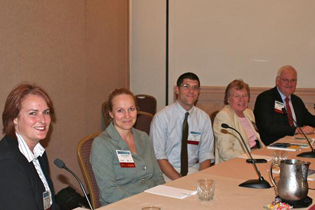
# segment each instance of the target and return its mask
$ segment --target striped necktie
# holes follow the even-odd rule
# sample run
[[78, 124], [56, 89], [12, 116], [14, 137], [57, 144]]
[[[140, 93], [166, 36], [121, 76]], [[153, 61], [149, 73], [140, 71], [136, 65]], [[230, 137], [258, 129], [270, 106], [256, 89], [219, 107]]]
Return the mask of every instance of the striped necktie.
[[286, 108], [288, 116], [289, 125], [292, 126], [294, 126], [293, 119], [291, 118], [293, 118], [291, 110], [289, 103], [289, 99], [287, 96], [285, 99], [286, 104]]

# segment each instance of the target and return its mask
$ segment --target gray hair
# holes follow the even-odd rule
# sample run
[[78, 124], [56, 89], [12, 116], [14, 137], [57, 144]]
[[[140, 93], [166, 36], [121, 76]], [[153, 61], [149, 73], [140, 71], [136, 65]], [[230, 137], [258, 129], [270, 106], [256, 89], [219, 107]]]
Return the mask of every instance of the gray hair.
[[283, 66], [279, 69], [277, 73], [277, 77], [280, 77], [281, 73], [285, 70], [287, 69], [291, 69], [295, 71], [296, 75], [297, 73], [297, 72], [295, 68], [293, 66], [289, 65], [284, 65], [286, 66]]

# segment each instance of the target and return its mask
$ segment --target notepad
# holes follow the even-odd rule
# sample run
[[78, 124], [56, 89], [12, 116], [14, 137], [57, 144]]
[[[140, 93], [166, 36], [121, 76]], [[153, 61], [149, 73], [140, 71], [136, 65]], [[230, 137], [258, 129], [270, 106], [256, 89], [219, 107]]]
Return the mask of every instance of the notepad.
[[[260, 155], [252, 154], [253, 159], [266, 159], [268, 161], [272, 160], [272, 157], [263, 155]], [[237, 157], [238, 158], [249, 159], [250, 158], [248, 154], [243, 154]]]
[[144, 191], [144, 192], [158, 195], [175, 198], [178, 199], [183, 199], [188, 197], [197, 193], [197, 191], [194, 191], [188, 190], [172, 187], [161, 185], [157, 185], [159, 186], [154, 187]]
[[292, 151], [297, 151], [300, 147], [299, 145], [287, 143], [274, 143], [272, 144], [268, 146], [267, 145], [267, 149], [279, 150]]
[[[299, 140], [306, 140], [306, 138], [304, 137], [294, 137], [294, 139]], [[315, 138], [309, 138], [310, 141], [315, 141]]]

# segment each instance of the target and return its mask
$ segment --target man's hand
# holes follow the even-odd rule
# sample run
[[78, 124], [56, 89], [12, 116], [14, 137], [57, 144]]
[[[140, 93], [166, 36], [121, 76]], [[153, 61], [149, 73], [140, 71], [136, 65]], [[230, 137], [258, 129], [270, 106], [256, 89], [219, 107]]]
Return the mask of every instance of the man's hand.
[[162, 159], [158, 160], [158, 162], [162, 171], [166, 176], [172, 180], [174, 180], [180, 178], [181, 176], [174, 168], [169, 162], [167, 159]]
[[203, 161], [203, 162], [199, 164], [199, 171], [203, 170], [211, 166], [211, 161], [210, 160], [207, 160]]
[[[313, 134], [314, 132], [314, 128], [310, 126], [305, 126], [301, 127], [301, 130], [306, 134]], [[298, 128], [298, 133], [301, 133], [299, 129]]]

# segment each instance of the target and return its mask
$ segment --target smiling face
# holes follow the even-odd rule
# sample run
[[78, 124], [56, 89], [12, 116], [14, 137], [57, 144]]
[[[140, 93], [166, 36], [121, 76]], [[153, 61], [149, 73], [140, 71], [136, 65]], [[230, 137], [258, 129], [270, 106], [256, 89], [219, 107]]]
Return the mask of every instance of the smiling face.
[[194, 104], [197, 100], [199, 95], [200, 90], [199, 89], [199, 84], [197, 80], [185, 79], [184, 78], [182, 85], [181, 83], [180, 87], [176, 86], [175, 88], [175, 92], [178, 96], [178, 101], [183, 108], [188, 111], [192, 108]]
[[131, 95], [123, 94], [114, 97], [112, 101], [112, 111], [108, 112], [113, 120], [114, 125], [118, 132], [129, 130], [131, 130], [131, 129], [135, 123], [137, 118], [137, 111], [134, 99]]
[[32, 152], [36, 144], [41, 140], [45, 138], [48, 132], [51, 121], [50, 111], [45, 100], [41, 96], [35, 95], [27, 95], [21, 103], [21, 109], [19, 115], [14, 119], [15, 131], [19, 133], [23, 138]]
[[289, 67], [285, 69], [284, 69], [279, 76], [277, 76], [276, 80], [276, 84], [279, 89], [283, 95], [284, 94], [287, 98], [288, 97], [295, 92], [296, 87], [297, 83], [297, 73], [293, 68]]
[[232, 88], [230, 92], [229, 101], [228, 101], [230, 106], [240, 118], [244, 116], [243, 111], [248, 107], [249, 97], [247, 90], [244, 88], [240, 90], [237, 90], [235, 86], [234, 88]]

